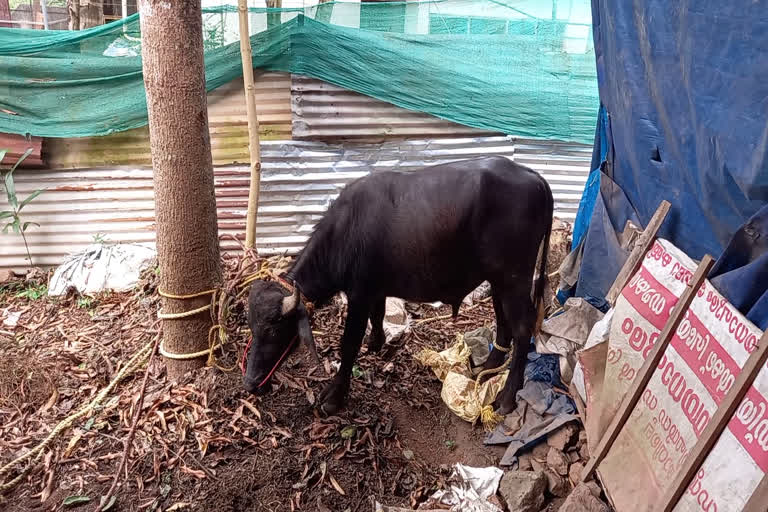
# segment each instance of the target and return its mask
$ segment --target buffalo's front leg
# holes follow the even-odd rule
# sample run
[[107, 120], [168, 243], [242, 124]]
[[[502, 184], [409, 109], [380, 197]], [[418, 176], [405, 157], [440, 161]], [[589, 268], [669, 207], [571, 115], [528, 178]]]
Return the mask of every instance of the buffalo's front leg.
[[371, 353], [376, 353], [380, 351], [385, 341], [385, 334], [383, 328], [383, 320], [385, 315], [386, 299], [382, 298], [374, 301], [370, 312], [371, 330], [368, 341], [368, 351]]
[[361, 303], [350, 298], [344, 332], [341, 339], [341, 365], [336, 375], [329, 385], [324, 389], [319, 398], [320, 410], [327, 415], [334, 415], [343, 408], [349, 389], [352, 369], [362, 343], [369, 314], [369, 307], [361, 305]]

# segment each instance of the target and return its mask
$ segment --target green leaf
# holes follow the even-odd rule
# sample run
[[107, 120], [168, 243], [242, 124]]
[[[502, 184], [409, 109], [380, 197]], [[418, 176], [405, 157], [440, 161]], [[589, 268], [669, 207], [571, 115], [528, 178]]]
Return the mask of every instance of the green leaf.
[[116, 501], [116, 496], [113, 495], [107, 503], [105, 505], [105, 500], [106, 496], [102, 496], [100, 501], [101, 511], [104, 512], [108, 511], [115, 503]]
[[3, 219], [7, 218], [12, 217], [14, 216], [14, 212], [10, 211], [3, 211], [1, 212], [0, 213], [0, 220]]
[[11, 228], [13, 224], [13, 222], [10, 222], [6, 224], [3, 229], [3, 233], [8, 233], [9, 228]]
[[350, 425], [346, 427], [341, 431], [341, 438], [346, 440], [351, 438], [355, 436], [357, 430], [356, 426], [352, 425]]
[[0, 149], [0, 163], [4, 159], [6, 154], [7, 154], [8, 150], [6, 149]]
[[17, 216], [14, 221], [11, 224], [12, 230], [13, 228], [14, 233], [19, 234], [21, 229], [20, 220]]
[[29, 225], [34, 225], [38, 227], [40, 227], [40, 225], [38, 223], [29, 221], [30, 222], [25, 222], [22, 227], [22, 231], [25, 232], [27, 229]]
[[73, 495], [65, 498], [62, 504], [66, 507], [69, 506], [74, 506], [90, 502], [90, 497], [84, 496]]
[[11, 168], [10, 170], [11, 174], [33, 151], [33, 148], [29, 147], [24, 153]]
[[18, 208], [18, 203], [15, 190], [15, 185], [13, 177], [13, 170], [10, 170], [5, 174], [4, 179], [5, 186], [8, 203], [9, 203], [15, 212]]
[[92, 427], [95, 421], [95, 417], [91, 417], [86, 423], [84, 426], [84, 429], [87, 430], [91, 430]]
[[358, 378], [364, 375], [364, 372], [358, 365], [354, 365], [352, 369], [352, 374], [354, 378]]
[[25, 206], [43, 192], [46, 190], [44, 189], [39, 189], [37, 190], [36, 190], [32, 193], [19, 204], [18, 211], [21, 211], [24, 206]]

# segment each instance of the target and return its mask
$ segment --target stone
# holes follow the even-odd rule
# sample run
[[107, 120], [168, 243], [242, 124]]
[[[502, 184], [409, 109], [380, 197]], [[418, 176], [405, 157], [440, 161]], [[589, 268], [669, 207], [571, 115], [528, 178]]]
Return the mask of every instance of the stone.
[[15, 277], [14, 273], [10, 270], [4, 269], [0, 269], [0, 284], [2, 284], [10, 282], [15, 279]]
[[545, 470], [546, 468], [546, 464], [542, 462], [540, 462], [536, 459], [534, 458], [530, 458], [530, 463], [533, 471], [541, 472]]
[[561, 450], [551, 447], [548, 453], [546, 462], [549, 468], [556, 472], [559, 476], [564, 476], [568, 474], [569, 460]]
[[538, 444], [533, 448], [531, 453], [534, 459], [538, 460], [538, 461], [542, 462], [546, 461], [547, 456], [550, 448], [546, 443], [543, 442]]
[[555, 448], [561, 451], [565, 451], [569, 447], [578, 439], [576, 435], [579, 430], [576, 424], [572, 423], [567, 423], [555, 431], [550, 433], [547, 438], [547, 444], [551, 447]]
[[530, 453], [526, 453], [519, 456], [518, 461], [518, 470], [523, 471], [528, 471], [533, 469], [532, 462], [532, 456]]
[[577, 449], [571, 448], [571, 449], [566, 455], [571, 463], [575, 463], [580, 461], [581, 457]]
[[565, 478], [548, 469], [544, 471], [547, 481], [547, 489], [552, 496], [561, 497], [565, 497], [568, 493], [570, 487]]
[[593, 495], [589, 486], [585, 484], [579, 484], [570, 494], [560, 508], [558, 512], [610, 512], [609, 507], [604, 503]]
[[594, 497], [599, 498], [601, 497], [602, 491], [602, 490], [597, 482], [593, 480], [590, 480], [585, 484], [590, 490]]
[[580, 482], [582, 473], [584, 469], [584, 465], [578, 462], [571, 464], [568, 472], [569, 478], [572, 483], [577, 484]]
[[579, 451], [579, 454], [582, 461], [586, 462], [590, 457], [590, 453], [586, 442], [581, 447]]
[[524, 471], [508, 471], [503, 477], [500, 484], [499, 492], [506, 502], [509, 512], [538, 512], [544, 504], [545, 500], [545, 493], [547, 489], [547, 478], [544, 473], [540, 472]]

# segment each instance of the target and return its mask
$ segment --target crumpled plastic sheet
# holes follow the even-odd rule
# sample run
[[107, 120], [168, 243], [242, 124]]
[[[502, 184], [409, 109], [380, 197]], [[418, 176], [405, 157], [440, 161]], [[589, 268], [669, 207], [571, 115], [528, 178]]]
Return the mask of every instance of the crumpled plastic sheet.
[[501, 462], [502, 466], [516, 466], [519, 452], [536, 444], [550, 433], [555, 431], [565, 424], [579, 419], [572, 401], [565, 395], [556, 392], [544, 382], [528, 381], [517, 396], [518, 402], [518, 409], [512, 413], [492, 432], [486, 437], [485, 444], [509, 444]]
[[141, 272], [156, 256], [156, 252], [152, 244], [93, 244], [81, 252], [71, 256], [56, 269], [51, 279], [48, 292], [48, 296], [58, 296], [65, 295], [71, 287], [81, 294], [92, 294], [105, 291], [129, 291], [137, 284]]
[[[410, 331], [410, 316], [406, 310], [404, 300], [397, 298], [387, 297], [385, 305], [385, 314], [383, 322], [383, 328], [386, 342], [397, 340], [404, 334]], [[367, 331], [370, 332], [371, 324], [369, 320]]]
[[[449, 490], [441, 490], [434, 493], [418, 510], [425, 512], [432, 510], [448, 510], [454, 512], [502, 512], [500, 508], [487, 500], [494, 496], [498, 490], [499, 485], [504, 473], [501, 469], [494, 467], [475, 468], [458, 463], [454, 467], [451, 477], [452, 484]], [[388, 507], [376, 502], [375, 507], [375, 512], [410, 512], [414, 509]]]
[[560, 376], [563, 382], [567, 384], [571, 382], [576, 361], [576, 352], [583, 347], [593, 326], [603, 317], [603, 313], [588, 302], [582, 298], [569, 298], [563, 306], [563, 312], [544, 321], [536, 338], [536, 351], [541, 354], [555, 354], [560, 356]]
[[443, 383], [441, 397], [451, 411], [464, 420], [473, 423], [480, 417], [483, 407], [490, 406], [503, 387], [509, 371], [494, 375], [480, 384], [479, 389], [475, 389], [475, 378], [470, 367], [470, 361], [472, 354], [470, 347], [464, 342], [464, 336], [459, 335], [455, 344], [439, 353], [430, 349], [424, 349], [414, 356], [416, 360], [432, 369], [435, 374]]
[[579, 420], [574, 403], [569, 396], [555, 391], [554, 387], [561, 387], [558, 357], [554, 355], [544, 355], [531, 351], [528, 355], [528, 363], [525, 370], [525, 385], [517, 394], [517, 409], [511, 413], [485, 439], [484, 444], [509, 444], [501, 462], [502, 466], [516, 467], [519, 452], [538, 443], [542, 439], [568, 422]]

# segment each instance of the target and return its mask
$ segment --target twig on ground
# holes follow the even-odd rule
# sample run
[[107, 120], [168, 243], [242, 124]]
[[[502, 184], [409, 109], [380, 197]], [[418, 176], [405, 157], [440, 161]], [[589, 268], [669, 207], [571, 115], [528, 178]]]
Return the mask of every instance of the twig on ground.
[[[451, 319], [453, 315], [447, 314], [421, 319], [416, 321], [411, 324], [415, 327], [433, 321]], [[468, 312], [491, 300], [492, 297], [487, 297], [480, 300], [475, 304], [464, 309], [459, 311], [458, 315], [463, 315]]]
[[111, 486], [107, 493], [101, 500], [94, 512], [101, 512], [103, 506], [107, 505], [115, 491], [126, 463], [136, 430], [139, 418], [142, 412], [144, 398], [151, 366], [161, 335], [156, 335], [153, 346], [145, 371], [140, 392], [131, 427], [127, 436], [124, 442], [124, 450]]

